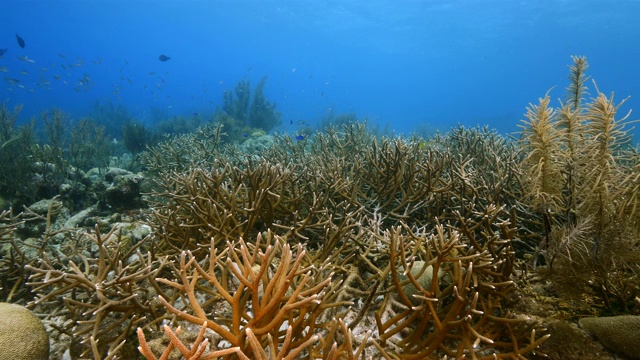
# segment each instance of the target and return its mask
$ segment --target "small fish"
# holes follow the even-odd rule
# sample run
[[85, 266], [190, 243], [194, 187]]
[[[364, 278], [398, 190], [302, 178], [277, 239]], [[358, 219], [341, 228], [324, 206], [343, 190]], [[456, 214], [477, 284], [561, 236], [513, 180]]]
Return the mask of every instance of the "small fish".
[[244, 137], [248, 137], [248, 134], [247, 133], [243, 133], [242, 136]]
[[21, 61], [32, 63], [36, 63], [35, 62], [34, 60], [28, 58], [28, 56], [18, 56], [17, 59]]
[[296, 135], [295, 139], [299, 141], [304, 141], [306, 139], [304, 135]]
[[2, 56], [6, 53], [8, 49], [6, 48], [4, 49], [0, 49], [0, 56]]
[[29, 73], [27, 71], [23, 69], [20, 73], [20, 74], [24, 75], [28, 75]]
[[16, 39], [18, 44], [21, 48], [25, 48], [25, 42], [23, 38], [21, 38], [17, 33], [16, 35]]
[[423, 150], [421, 149], [425, 149], [431, 146], [432, 145], [432, 141], [431, 140], [427, 141], [423, 140], [420, 140], [418, 144], [418, 149]]
[[16, 84], [20, 82], [20, 80], [18, 79], [13, 78], [9, 77], [5, 77], [4, 80], [10, 84]]
[[171, 59], [170, 58], [170, 57], [163, 54], [159, 56], [159, 60], [163, 62], [165, 62]]
[[4, 67], [0, 67], [0, 72], [9, 72], [8, 68]]

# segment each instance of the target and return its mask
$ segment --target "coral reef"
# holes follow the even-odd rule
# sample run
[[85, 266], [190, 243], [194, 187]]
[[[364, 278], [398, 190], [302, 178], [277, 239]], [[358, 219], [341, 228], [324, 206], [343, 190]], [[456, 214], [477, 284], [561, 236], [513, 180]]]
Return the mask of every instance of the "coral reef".
[[[500, 193], [506, 189], [517, 192], [514, 148], [491, 152], [493, 157], [479, 155], [489, 147], [500, 148], [504, 146], [492, 132], [462, 129], [455, 135], [437, 140], [442, 146], [425, 148], [421, 143], [389, 138], [375, 139], [362, 124], [351, 124], [341, 128], [317, 134], [311, 147], [301, 147], [287, 137], [276, 137], [274, 145], [257, 158], [238, 157], [231, 153], [218, 156], [204, 167], [162, 174], [156, 179], [162, 190], [151, 195], [156, 220], [153, 225], [158, 251], [164, 254], [181, 254], [179, 281], [160, 280], [185, 293], [207, 272], [198, 268], [202, 261], [220, 263], [218, 252], [238, 252], [237, 239], [261, 238], [265, 232], [284, 244], [303, 243], [306, 249], [305, 265], [331, 273], [342, 286], [328, 290], [320, 305], [335, 308], [327, 313], [334, 319], [321, 329], [339, 328], [339, 320], [351, 331], [362, 322], [377, 324], [378, 335], [354, 340], [359, 352], [376, 351], [392, 356], [421, 358], [450, 355], [502, 353], [517, 357], [534, 351], [547, 337], [538, 335], [542, 330], [536, 323], [509, 313], [503, 309], [513, 298], [512, 274], [515, 260], [512, 244], [517, 241], [517, 211], [508, 211], [492, 202], [508, 198]], [[260, 263], [245, 264], [256, 257], [254, 252], [236, 256], [244, 265], [230, 259], [207, 278], [227, 302], [230, 309], [247, 308], [224, 294], [229, 292], [218, 278], [245, 277], [234, 281], [248, 287], [254, 281], [269, 281]], [[249, 335], [241, 327], [232, 335], [222, 331], [250, 322], [252, 317], [233, 312], [222, 319], [241, 316], [236, 323], [220, 327], [218, 319], [202, 316], [211, 312], [200, 310], [190, 295], [188, 308], [201, 313], [195, 316], [168, 303], [164, 305], [177, 317], [200, 326], [204, 323], [244, 353], [256, 351], [239, 341]], [[436, 285], [421, 286], [412, 274], [413, 265], [421, 262], [445, 272], [447, 276], [434, 276]], [[415, 306], [405, 293], [409, 281], [400, 279], [400, 272], [407, 274], [417, 292], [419, 305]], [[334, 344], [326, 343], [304, 350], [312, 356], [326, 356]], [[486, 175], [475, 168], [475, 162], [497, 172]], [[367, 300], [356, 308], [348, 305], [355, 296]], [[285, 335], [281, 326], [280, 333], [271, 336], [274, 345]], [[256, 337], [262, 348], [270, 348], [269, 341]], [[260, 245], [242, 242], [241, 250]], [[273, 273], [279, 273], [278, 260], [273, 260]], [[214, 300], [199, 299], [201, 303], [211, 307]], [[434, 336], [422, 336], [428, 328]], [[397, 226], [409, 235], [400, 236]]]
[[[555, 348], [547, 345], [544, 312], [535, 305], [561, 308], [551, 316], [568, 322], [583, 314], [637, 312], [638, 281], [639, 157], [629, 146], [622, 119], [615, 118], [619, 105], [600, 92], [586, 102], [586, 59], [575, 57], [566, 101], [554, 110], [548, 95], [528, 108], [521, 140], [511, 141], [486, 128], [458, 127], [430, 138], [382, 136], [350, 115], [327, 120], [326, 128], [304, 141], [266, 132], [280, 120], [274, 106], [264, 99], [262, 80], [251, 99], [249, 82], [241, 82], [218, 114], [218, 123], [206, 124], [194, 132], [170, 136], [130, 158], [146, 171], [139, 174], [87, 160], [96, 156], [65, 142], [87, 133], [99, 137], [102, 129], [87, 123], [73, 136], [59, 135], [66, 116], [55, 111], [44, 114], [51, 140], [32, 149], [39, 160], [30, 174], [39, 174], [51, 196], [32, 190], [27, 207], [0, 212], [0, 274], [2, 299], [27, 305], [40, 316], [52, 339], [52, 357], [110, 359], [124, 358], [261, 359], [441, 359], [539, 358]], [[22, 137], [12, 124], [12, 113], [3, 109], [7, 128], [0, 151], [12, 149]], [[579, 329], [554, 322], [554, 332], [581, 340]], [[98, 203], [76, 213], [77, 195], [69, 186]], [[96, 167], [85, 174], [59, 157], [72, 150], [76, 164]], [[258, 151], [246, 151], [254, 145], [239, 145], [239, 138], [263, 140]], [[15, 184], [4, 177], [1, 190], [16, 191]]]

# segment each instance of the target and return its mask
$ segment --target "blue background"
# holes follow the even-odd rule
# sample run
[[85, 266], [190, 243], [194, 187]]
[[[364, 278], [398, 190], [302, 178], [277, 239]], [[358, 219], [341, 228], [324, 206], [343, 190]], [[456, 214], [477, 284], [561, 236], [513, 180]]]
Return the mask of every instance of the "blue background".
[[[0, 48], [9, 48], [0, 61], [0, 101], [8, 100], [9, 105], [24, 104], [22, 120], [54, 106], [79, 117], [89, 113], [96, 100], [124, 105], [135, 118], [151, 122], [153, 111], [172, 115], [209, 114], [222, 104], [222, 94], [245, 77], [255, 85], [264, 75], [269, 75], [265, 92], [283, 114], [284, 131], [291, 121], [305, 120], [314, 123], [331, 113], [355, 112], [360, 117], [405, 134], [421, 126], [445, 131], [459, 123], [467, 125], [486, 124], [504, 133], [516, 131], [527, 106], [555, 85], [551, 98], [563, 98], [572, 55], [587, 55], [591, 75], [605, 94], [615, 90], [617, 100], [632, 96], [620, 112], [640, 108], [640, 83], [638, 65], [640, 61], [640, 1], [495, 1], [110, 1], [0, 1]], [[26, 49], [17, 47], [15, 33], [26, 39]], [[172, 57], [167, 63], [158, 61], [160, 53]]]

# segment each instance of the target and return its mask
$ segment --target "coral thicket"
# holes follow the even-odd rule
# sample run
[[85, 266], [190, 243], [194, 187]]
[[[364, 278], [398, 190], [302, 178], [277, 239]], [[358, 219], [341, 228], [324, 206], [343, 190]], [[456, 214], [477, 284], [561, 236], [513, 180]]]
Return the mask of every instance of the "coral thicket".
[[[239, 83], [212, 121], [193, 132], [175, 134], [130, 150], [138, 154], [130, 159], [145, 172], [136, 174], [117, 168], [93, 170], [75, 182], [58, 177], [60, 169], [73, 168], [57, 158], [62, 145], [36, 146], [42, 183], [93, 188], [98, 203], [71, 217], [70, 199], [63, 194], [24, 207], [0, 212], [0, 295], [9, 301], [24, 303], [41, 315], [59, 357], [107, 359], [130, 358], [249, 359], [455, 359], [532, 358], [540, 356], [550, 335], [538, 310], [524, 306], [533, 302], [565, 304], [563, 321], [594, 314], [638, 312], [639, 285], [640, 158], [630, 144], [626, 117], [618, 115], [621, 105], [594, 86], [594, 97], [588, 98], [586, 59], [574, 56], [565, 100], [553, 108], [550, 92], [527, 108], [520, 139], [514, 142], [485, 127], [459, 127], [426, 139], [418, 136], [382, 136], [351, 115], [333, 119], [338, 123], [299, 141], [287, 134], [266, 134], [281, 121], [275, 107], [264, 98], [265, 77], [251, 95], [248, 80]], [[55, 111], [42, 115], [50, 126], [50, 139], [68, 140], [55, 134], [66, 117]], [[262, 139], [260, 151], [246, 153], [240, 143], [253, 134]], [[23, 136], [13, 132], [3, 135], [0, 151], [9, 150]], [[537, 282], [544, 282], [550, 293], [533, 295]], [[15, 187], [5, 175], [0, 190]], [[89, 164], [78, 146], [77, 163]], [[562, 323], [553, 329], [580, 330]], [[138, 127], [128, 135], [145, 137]], [[14, 116], [4, 108], [5, 124]], [[103, 132], [84, 129], [98, 137]]]

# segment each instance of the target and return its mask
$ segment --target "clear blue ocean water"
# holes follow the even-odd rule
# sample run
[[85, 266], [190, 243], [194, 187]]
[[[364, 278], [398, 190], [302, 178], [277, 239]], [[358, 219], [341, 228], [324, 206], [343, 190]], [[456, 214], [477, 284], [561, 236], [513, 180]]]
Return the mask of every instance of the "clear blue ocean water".
[[[283, 115], [283, 131], [292, 131], [300, 119], [315, 124], [328, 114], [352, 113], [400, 133], [408, 133], [419, 127], [445, 131], [459, 123], [470, 126], [486, 124], [504, 133], [515, 132], [527, 106], [556, 85], [550, 96], [563, 99], [572, 55], [586, 55], [590, 65], [589, 73], [604, 93], [615, 91], [617, 100], [631, 96], [620, 112], [640, 111], [640, 1], [547, 0], [527, 1], [496, 0], [416, 1], [179, 1], [1, 0], [0, 49], [8, 49], [0, 60], [0, 101], [8, 101], [9, 106], [23, 104], [22, 121], [54, 106], [78, 118], [90, 112], [96, 101], [124, 105], [133, 116], [145, 122], [153, 121], [153, 112], [171, 116], [213, 112], [222, 105], [223, 91], [233, 89], [238, 81], [248, 78], [254, 85], [267, 74], [266, 95]], [[25, 40], [25, 48], [18, 47], [16, 33]], [[161, 53], [171, 57], [167, 62], [159, 61]]]

